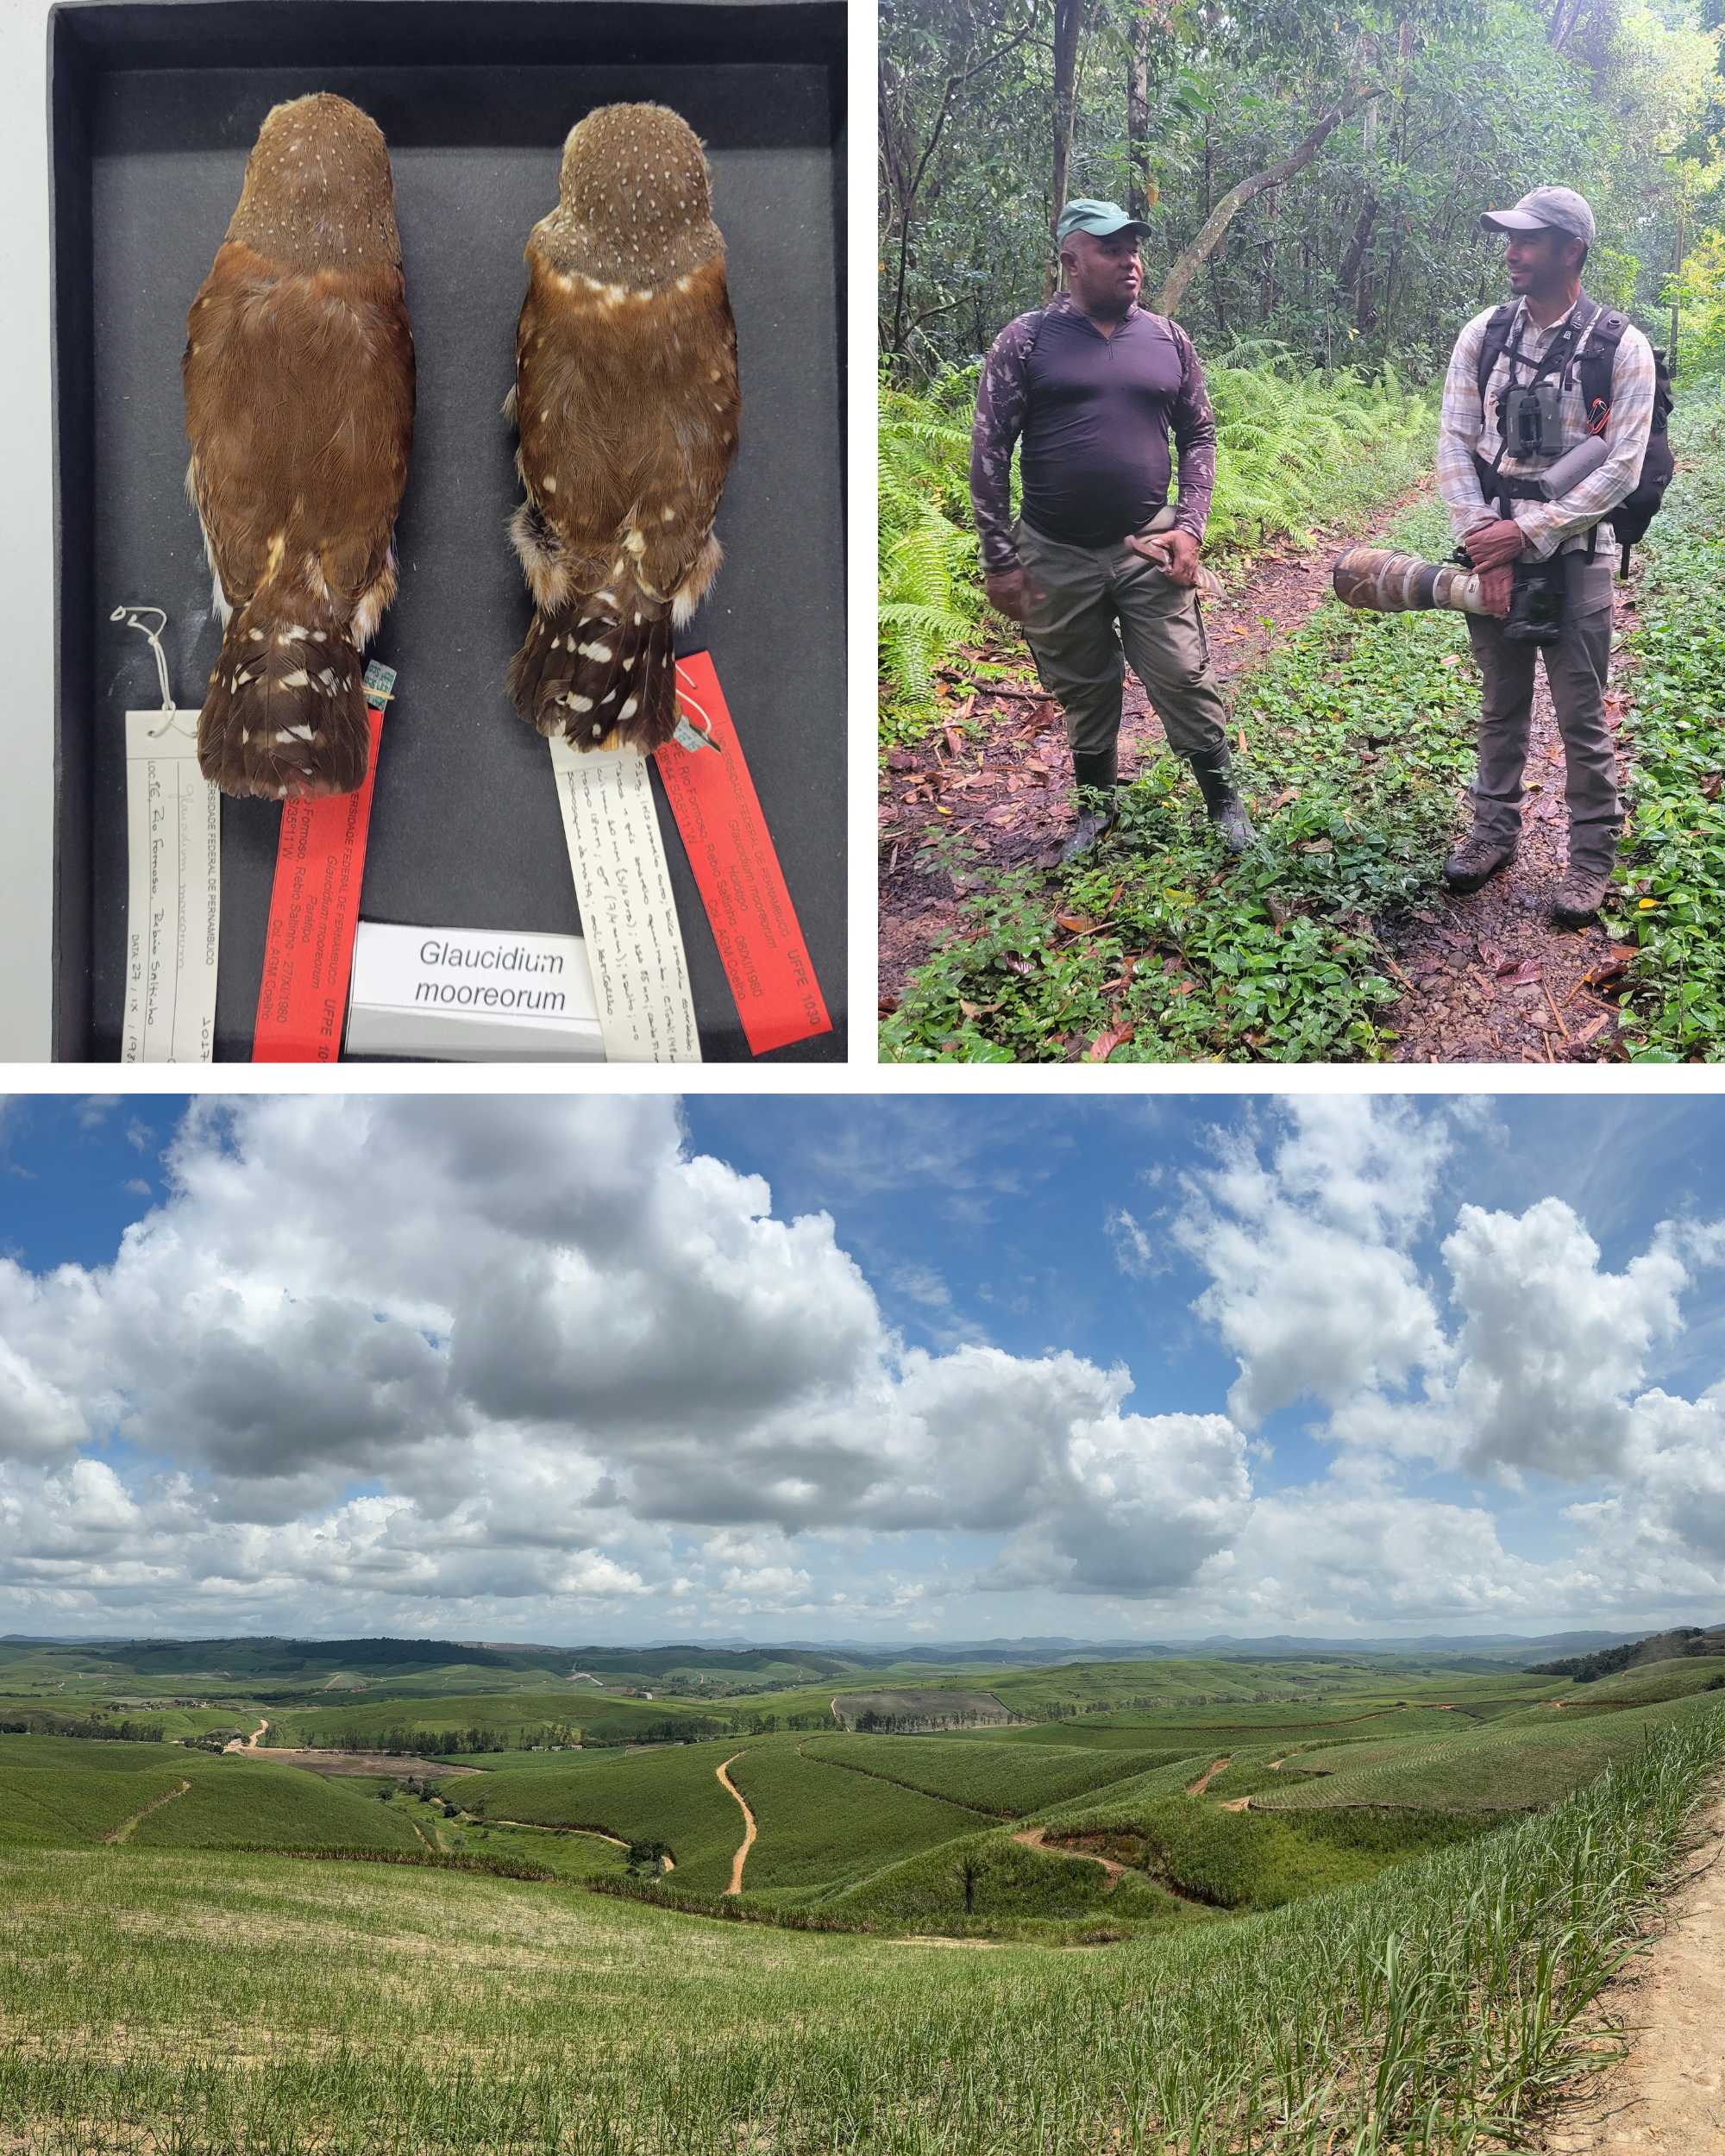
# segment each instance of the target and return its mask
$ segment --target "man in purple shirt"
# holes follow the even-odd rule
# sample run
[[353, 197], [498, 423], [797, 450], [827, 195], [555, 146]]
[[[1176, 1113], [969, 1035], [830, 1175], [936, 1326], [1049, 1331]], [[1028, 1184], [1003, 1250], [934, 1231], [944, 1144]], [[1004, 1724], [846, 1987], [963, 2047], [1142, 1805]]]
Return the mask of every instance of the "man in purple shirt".
[[[1173, 322], [1140, 310], [1138, 243], [1149, 230], [1112, 204], [1082, 198], [1064, 206], [1056, 228], [1068, 289], [1044, 309], [1016, 317], [994, 340], [979, 385], [970, 463], [972, 502], [990, 603], [1023, 625], [1044, 690], [1063, 705], [1078, 792], [1078, 830], [1062, 858], [1072, 861], [1090, 851], [1114, 822], [1118, 743], [1126, 659], [1150, 694], [1171, 746], [1189, 761], [1226, 850], [1239, 854], [1255, 837], [1233, 784], [1226, 734], [1226, 711], [1211, 669], [1197, 597], [1198, 557], [1214, 480], [1215, 422], [1191, 339]], [[1013, 523], [1008, 503], [1013, 443], [1020, 442], [1021, 518]], [[1170, 511], [1170, 436], [1178, 457], [1179, 498]]]

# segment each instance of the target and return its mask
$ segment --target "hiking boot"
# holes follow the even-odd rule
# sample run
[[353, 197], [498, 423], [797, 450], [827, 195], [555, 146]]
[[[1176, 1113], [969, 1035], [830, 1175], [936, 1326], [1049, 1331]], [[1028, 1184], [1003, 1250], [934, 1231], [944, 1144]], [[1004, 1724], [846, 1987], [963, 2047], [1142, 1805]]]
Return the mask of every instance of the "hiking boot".
[[1239, 856], [1257, 841], [1257, 834], [1235, 787], [1228, 749], [1225, 743], [1214, 750], [1192, 756], [1189, 761], [1203, 796], [1209, 819], [1217, 830], [1227, 855]]
[[1591, 921], [1596, 915], [1610, 887], [1609, 868], [1595, 869], [1571, 863], [1553, 899], [1552, 916], [1555, 924], [1562, 928], [1581, 928]]
[[1114, 824], [1118, 815], [1113, 790], [1085, 788], [1080, 794], [1080, 812], [1075, 834], [1063, 849], [1060, 858], [1062, 865], [1069, 865], [1089, 855]]
[[1445, 862], [1442, 874], [1451, 892], [1462, 896], [1478, 891], [1494, 875], [1512, 864], [1516, 858], [1517, 843], [1514, 838], [1506, 841], [1492, 840], [1476, 832], [1469, 837]]
[[1075, 789], [1079, 812], [1076, 832], [1061, 854], [1062, 865], [1070, 864], [1091, 853], [1116, 821], [1118, 744], [1103, 752], [1074, 751]]

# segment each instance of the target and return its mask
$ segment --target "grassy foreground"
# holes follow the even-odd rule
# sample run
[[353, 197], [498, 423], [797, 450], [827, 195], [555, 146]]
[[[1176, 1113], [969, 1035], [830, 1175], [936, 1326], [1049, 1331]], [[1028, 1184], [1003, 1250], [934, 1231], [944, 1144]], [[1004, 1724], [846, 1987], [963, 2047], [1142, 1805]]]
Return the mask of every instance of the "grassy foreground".
[[1646, 1926], [1658, 1887], [1685, 1850], [1693, 1806], [1725, 1757], [1725, 1712], [1704, 1692], [1672, 1704], [1640, 1745], [1547, 1812], [1271, 1914], [1187, 1927], [1092, 1956], [1004, 1946], [969, 1954], [869, 1938], [710, 1924], [561, 1887], [419, 1871], [200, 1852], [196, 1863], [164, 1851], [12, 1848], [0, 1854], [0, 2126], [30, 2149], [163, 2148], [291, 2152], [567, 2152], [852, 2151], [918, 2156], [1100, 2151], [1462, 2152], [1504, 2134], [1578, 2063], [1597, 1996]]

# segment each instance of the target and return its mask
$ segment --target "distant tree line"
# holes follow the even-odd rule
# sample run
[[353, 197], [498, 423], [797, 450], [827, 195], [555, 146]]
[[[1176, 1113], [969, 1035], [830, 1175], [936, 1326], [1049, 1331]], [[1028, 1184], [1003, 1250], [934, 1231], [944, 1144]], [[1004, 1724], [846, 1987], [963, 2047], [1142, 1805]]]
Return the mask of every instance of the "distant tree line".
[[1725, 1656], [1725, 1627], [1709, 1632], [1698, 1627], [1684, 1627], [1625, 1645], [1597, 1651], [1586, 1656], [1564, 1658], [1543, 1664], [1525, 1665], [1525, 1675], [1568, 1677], [1579, 1683], [1588, 1683], [1643, 1664], [1690, 1656]]
[[0, 1733], [40, 1733], [86, 1739], [160, 1744], [165, 1739], [165, 1723], [127, 1719], [114, 1722], [96, 1715], [82, 1717], [64, 1716], [43, 1710], [9, 1711], [0, 1717]]

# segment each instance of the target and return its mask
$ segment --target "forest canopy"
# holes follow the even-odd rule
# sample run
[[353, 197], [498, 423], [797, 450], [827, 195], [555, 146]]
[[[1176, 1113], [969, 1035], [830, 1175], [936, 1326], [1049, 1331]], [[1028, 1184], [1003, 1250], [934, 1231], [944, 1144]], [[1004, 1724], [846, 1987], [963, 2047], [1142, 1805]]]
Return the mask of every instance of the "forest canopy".
[[1500, 243], [1477, 230], [1477, 215], [1545, 182], [1576, 186], [1592, 204], [1599, 229], [1584, 279], [1595, 298], [1629, 308], [1690, 375], [1725, 365], [1725, 204], [1719, 191], [1725, 123], [1719, 0], [1402, 0], [1385, 9], [1272, 0], [1239, 14], [1186, 0], [884, 0], [880, 50], [881, 348], [892, 379], [908, 386], [976, 360], [1013, 314], [1039, 304], [1054, 288], [1053, 216], [1060, 201], [1082, 194], [1113, 199], [1146, 221], [1145, 304], [1180, 317], [1206, 354], [1427, 381], [1440, 372], [1462, 322], [1501, 296]]

